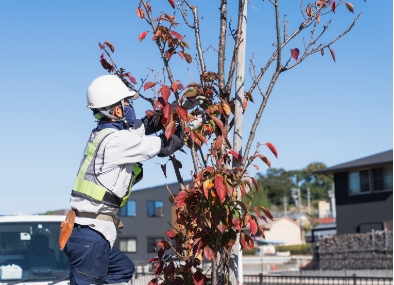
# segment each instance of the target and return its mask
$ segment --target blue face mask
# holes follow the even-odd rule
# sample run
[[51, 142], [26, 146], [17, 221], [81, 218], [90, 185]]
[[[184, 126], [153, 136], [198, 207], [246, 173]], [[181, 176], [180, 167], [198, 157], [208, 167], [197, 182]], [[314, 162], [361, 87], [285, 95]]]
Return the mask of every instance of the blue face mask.
[[124, 106], [124, 117], [131, 127], [133, 126], [136, 119], [136, 116], [134, 108], [130, 105], [131, 106]]

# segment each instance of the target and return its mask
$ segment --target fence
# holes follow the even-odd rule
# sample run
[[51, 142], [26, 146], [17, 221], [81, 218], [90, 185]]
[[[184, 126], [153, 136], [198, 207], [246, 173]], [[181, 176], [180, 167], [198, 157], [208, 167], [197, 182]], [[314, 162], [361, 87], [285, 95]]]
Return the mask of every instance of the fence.
[[[383, 277], [362, 277], [355, 275], [347, 277], [343, 276], [338, 277], [330, 276], [300, 276], [278, 275], [267, 275], [260, 274], [256, 275], [243, 275], [245, 285], [317, 285], [393, 285], [393, 278]], [[132, 285], [146, 285], [156, 276], [153, 274], [140, 273], [133, 276]]]

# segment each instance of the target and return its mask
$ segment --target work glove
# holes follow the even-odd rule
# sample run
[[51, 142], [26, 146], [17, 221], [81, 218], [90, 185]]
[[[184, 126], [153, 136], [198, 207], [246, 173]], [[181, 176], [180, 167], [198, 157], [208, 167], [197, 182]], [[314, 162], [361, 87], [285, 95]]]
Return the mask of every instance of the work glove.
[[168, 139], [166, 137], [164, 133], [163, 133], [159, 136], [161, 140], [161, 148], [159, 153], [158, 154], [159, 157], [164, 157], [169, 156], [179, 149], [181, 149], [184, 143], [184, 137], [182, 129], [179, 125], [177, 127], [173, 135]]
[[202, 104], [206, 98], [205, 96], [196, 96], [194, 100], [191, 100], [187, 99], [183, 102], [182, 107], [183, 107], [188, 110], [192, 109], [197, 106]]

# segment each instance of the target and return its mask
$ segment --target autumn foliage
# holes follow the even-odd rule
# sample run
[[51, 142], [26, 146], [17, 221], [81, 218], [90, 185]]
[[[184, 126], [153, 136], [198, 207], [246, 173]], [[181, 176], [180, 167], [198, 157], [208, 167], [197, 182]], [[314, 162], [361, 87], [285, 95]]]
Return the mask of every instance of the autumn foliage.
[[[253, 140], [255, 130], [251, 132], [245, 153], [241, 154], [233, 149], [228, 134], [232, 127], [230, 121], [234, 119], [234, 100], [231, 93], [231, 76], [227, 86], [219, 72], [206, 70], [201, 52], [199, 52], [199, 75], [198, 82], [181, 82], [173, 77], [170, 67], [172, 56], [178, 56], [188, 64], [193, 62], [185, 36], [180, 34], [175, 30], [178, 25], [175, 14], [160, 12], [157, 17], [152, 17], [152, 8], [148, 1], [141, 0], [136, 8], [136, 15], [148, 24], [151, 30], [141, 31], [138, 38], [140, 42], [150, 40], [157, 45], [163, 61], [169, 83], [155, 75], [155, 80], [142, 80], [140, 87], [136, 89], [137, 81], [130, 72], [122, 68], [118, 68], [112, 58], [115, 48], [110, 42], [98, 43], [103, 52], [100, 57], [100, 63], [105, 70], [120, 77], [130, 90], [152, 92], [154, 97], [140, 96], [152, 104], [152, 109], [145, 112], [147, 116], [161, 122], [165, 136], [170, 139], [177, 128], [181, 128], [185, 136], [185, 145], [189, 148], [192, 155], [194, 170], [191, 183], [183, 186], [183, 180], [177, 175], [180, 188], [178, 193], [171, 193], [170, 201], [176, 208], [176, 222], [166, 233], [167, 239], [159, 242], [157, 246], [157, 257], [148, 260], [157, 277], [150, 281], [148, 285], [165, 284], [189, 284], [202, 285], [210, 281], [209, 277], [204, 275], [200, 263], [200, 259], [214, 260], [220, 250], [229, 254], [238, 234], [241, 248], [253, 249], [254, 245], [253, 236], [258, 234], [264, 237], [264, 231], [259, 221], [274, 220], [267, 208], [257, 206], [251, 207], [252, 198], [259, 190], [257, 179], [248, 175], [249, 166], [259, 169], [255, 161], [260, 161], [270, 167], [271, 163], [265, 154], [260, 153], [260, 147], [265, 147], [278, 159], [278, 151], [272, 143], [257, 144], [256, 151], [249, 156], [250, 145]], [[313, 35], [324, 14], [333, 13], [342, 2], [327, 0], [309, 3], [303, 13], [304, 21], [296, 31], [282, 43], [278, 37], [277, 49], [259, 75], [251, 75], [255, 83], [245, 94], [242, 104], [242, 112], [247, 111], [248, 101], [254, 102], [252, 92], [274, 59], [280, 61], [270, 82], [273, 86], [279, 74], [292, 68], [308, 56], [319, 51], [324, 55], [324, 50], [328, 48], [335, 63], [335, 54], [331, 46], [337, 39], [325, 44], [315, 45], [317, 40], [312, 38], [303, 51], [298, 48], [292, 48], [286, 51], [289, 59], [285, 65], [281, 67], [280, 60], [285, 45], [302, 30], [313, 24]], [[183, 17], [187, 17], [181, 5], [186, 4], [191, 7], [187, 1], [181, 1], [177, 4], [174, 0], [168, 0], [169, 8], [178, 9]], [[264, 95], [259, 86], [263, 100], [260, 108], [264, 108], [272, 89], [270, 86]], [[170, 159], [176, 172], [183, 165], [173, 155]], [[204, 145], [208, 146], [208, 153], [204, 156], [198, 156], [197, 152]], [[185, 102], [198, 102], [195, 107], [188, 110], [184, 106]], [[354, 14], [354, 6], [346, 1], [345, 7]], [[160, 166], [165, 176], [167, 175], [167, 163]], [[240, 41], [241, 34], [234, 32], [236, 43]], [[190, 125], [197, 118], [201, 119], [198, 125]], [[250, 228], [250, 235], [245, 232], [246, 226]], [[168, 253], [173, 254], [177, 258], [168, 258]], [[257, 123], [261, 116], [261, 112], [256, 117]], [[251, 59], [251, 71], [255, 64]], [[193, 22], [196, 30], [198, 22]], [[323, 34], [328, 27], [324, 26]], [[230, 73], [235, 71], [231, 66]], [[352, 25], [344, 34], [350, 30]]]

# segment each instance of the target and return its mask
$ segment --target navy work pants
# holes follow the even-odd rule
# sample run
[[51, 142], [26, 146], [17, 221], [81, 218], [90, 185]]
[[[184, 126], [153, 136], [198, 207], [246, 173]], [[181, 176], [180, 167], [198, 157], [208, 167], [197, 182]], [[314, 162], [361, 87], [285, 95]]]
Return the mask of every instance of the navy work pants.
[[135, 269], [133, 262], [123, 253], [115, 247], [110, 248], [109, 242], [98, 232], [86, 226], [75, 224], [73, 231], [64, 249], [65, 254], [70, 258], [70, 285], [108, 284], [114, 283], [127, 282], [131, 279]]

